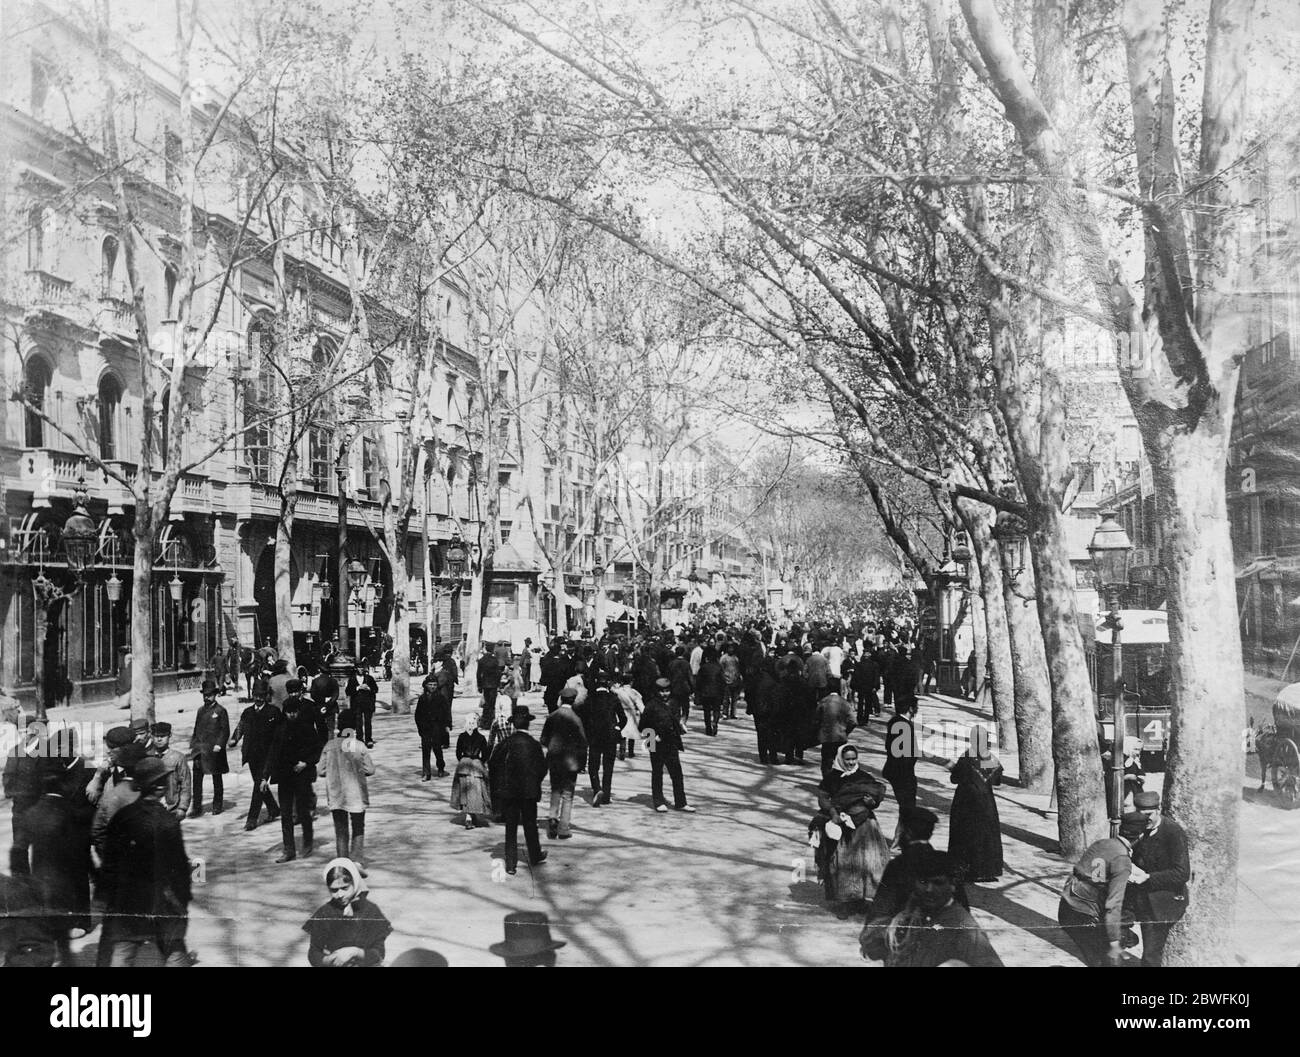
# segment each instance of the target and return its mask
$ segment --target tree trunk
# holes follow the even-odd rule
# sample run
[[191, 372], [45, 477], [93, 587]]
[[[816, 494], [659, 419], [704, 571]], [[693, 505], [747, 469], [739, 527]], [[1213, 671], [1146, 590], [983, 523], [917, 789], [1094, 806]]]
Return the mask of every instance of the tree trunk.
[[466, 647], [465, 652], [467, 665], [476, 659], [480, 651], [483, 613], [486, 593], [485, 584], [489, 571], [486, 560], [480, 562], [476, 569], [471, 568], [471, 588], [468, 608], [463, 610], [463, 631], [466, 636]]
[[[407, 604], [409, 581], [405, 562], [406, 546], [405, 532], [386, 524], [386, 544], [389, 550], [392, 587], [394, 597], [393, 618], [392, 676], [390, 710], [398, 714], [407, 714], [410, 710], [410, 621]], [[385, 523], [394, 521], [391, 509], [385, 512]]]
[[[154, 535], [150, 519], [138, 515], [136, 519], [132, 577], [131, 646], [132, 663], [131, 668], [130, 716], [132, 721], [154, 722], [155, 716], [152, 659], [152, 580], [154, 549]], [[145, 506], [147, 501], [136, 500], [140, 506]]]
[[297, 668], [293, 628], [291, 563], [292, 559], [292, 535], [297, 492], [297, 459], [291, 442], [281, 480], [281, 500], [280, 515], [277, 520], [273, 560], [273, 569], [277, 651], [280, 658], [286, 661], [291, 675]]
[[[1186, 829], [1193, 876], [1187, 914], [1172, 932], [1165, 953], [1165, 965], [1233, 965], [1231, 940], [1236, 892], [1242, 771], [1240, 702], [1245, 700], [1234, 570], [1225, 497], [1224, 452], [1229, 424], [1208, 411], [1196, 433], [1171, 432], [1148, 440], [1166, 545], [1164, 564], [1170, 579], [1168, 616], [1173, 715], [1164, 809]], [[1231, 408], [1231, 396], [1221, 397]]]
[[[1002, 596], [1003, 589], [1001, 570], [996, 546], [990, 538], [987, 546], [976, 543], [975, 550], [980, 568], [981, 594], [984, 605], [988, 664], [985, 674], [990, 690], [999, 743], [1006, 751], [1022, 757], [1021, 746], [1016, 720], [1016, 690], [1021, 677], [1012, 653], [1010, 630]], [[1023, 784], [1027, 767], [1021, 757], [1019, 771]], [[983, 685], [977, 681], [977, 693]], [[1043, 734], [1047, 734], [1045, 722]]]
[[646, 609], [645, 613], [647, 626], [650, 631], [658, 631], [662, 625], [661, 587], [657, 578], [652, 575], [649, 582], [646, 597]]
[[1052, 779], [1052, 750], [1051, 689], [1044, 644], [1037, 613], [1033, 603], [1033, 570], [1026, 567], [1014, 583], [1006, 570], [1002, 570], [1002, 612], [1008, 629], [1008, 644], [1015, 675], [1013, 688], [1014, 712], [1022, 788], [1041, 793], [1049, 792]]
[[1002, 574], [997, 543], [991, 538], [988, 509], [968, 500], [959, 500], [957, 506], [970, 536], [979, 580], [978, 588], [984, 622], [983, 649], [977, 637], [976, 646], [976, 693], [981, 692], [987, 680], [991, 696], [999, 746], [1009, 753], [1019, 753], [1019, 740], [1016, 726], [1015, 687], [1019, 672], [1014, 668], [1005, 609], [1002, 600]]
[[34, 662], [35, 719], [43, 723], [47, 718], [45, 666], [45, 642], [49, 627], [47, 603], [37, 594], [33, 606], [34, 626], [33, 638]]
[[557, 565], [552, 576], [552, 589], [556, 602], [556, 620], [555, 635], [567, 638], [569, 631], [567, 609], [562, 600], [565, 596], [564, 591], [564, 578], [562, 566]]
[[1031, 548], [1037, 583], [1037, 604], [1052, 691], [1052, 738], [1058, 808], [1058, 828], [1062, 855], [1072, 860], [1107, 832], [1102, 764], [1098, 744], [1097, 724], [1090, 680], [1077, 621], [1074, 572], [1064, 543], [1060, 511], [1053, 505], [1040, 505], [1031, 534]]

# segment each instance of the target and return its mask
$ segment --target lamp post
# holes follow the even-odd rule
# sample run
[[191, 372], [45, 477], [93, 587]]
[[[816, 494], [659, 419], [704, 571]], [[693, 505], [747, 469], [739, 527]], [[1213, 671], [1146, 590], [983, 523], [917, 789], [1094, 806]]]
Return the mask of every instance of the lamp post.
[[55, 606], [76, 596], [83, 586], [93, 557], [97, 539], [97, 529], [87, 510], [88, 496], [83, 477], [76, 488], [74, 513], [64, 522], [60, 534], [66, 563], [75, 580], [72, 587], [68, 588], [47, 576], [42, 568], [32, 582], [34, 605], [33, 652], [36, 719], [43, 722], [47, 714], [47, 689], [45, 675], [45, 645], [50, 615]]
[[604, 634], [606, 623], [606, 602], [604, 580], [606, 568], [603, 558], [599, 551], [594, 555], [592, 570], [595, 589], [594, 615], [595, 621], [595, 636], [598, 638]]
[[1115, 509], [1100, 511], [1101, 522], [1095, 530], [1088, 549], [1096, 574], [1098, 590], [1104, 594], [1108, 612], [1102, 627], [1112, 632], [1112, 687], [1113, 691], [1111, 752], [1109, 784], [1110, 836], [1118, 836], [1122, 811], [1124, 758], [1125, 714], [1120, 611], [1122, 601], [1121, 594], [1127, 580], [1127, 571], [1132, 545], [1122, 526], [1117, 522]]

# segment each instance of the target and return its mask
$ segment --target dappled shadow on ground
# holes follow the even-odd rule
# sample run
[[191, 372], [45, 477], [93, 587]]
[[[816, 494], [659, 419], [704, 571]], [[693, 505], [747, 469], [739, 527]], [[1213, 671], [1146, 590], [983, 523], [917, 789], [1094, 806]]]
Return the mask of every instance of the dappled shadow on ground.
[[[544, 819], [550, 791], [545, 787], [539, 814], [546, 864], [504, 874], [504, 827], [466, 830], [449, 804], [452, 780], [421, 782], [418, 739], [410, 716], [377, 715], [374, 777], [366, 822], [370, 896], [395, 925], [389, 955], [415, 946], [437, 950], [453, 964], [500, 964], [487, 947], [501, 939], [503, 915], [519, 908], [546, 911], [555, 935], [569, 944], [559, 953], [561, 965], [862, 965], [857, 942], [863, 907], [836, 912], [825, 904], [806, 837], [820, 775], [816, 748], [803, 766], [758, 764], [753, 723], [748, 717], [723, 722], [718, 737], [689, 732], [682, 760], [688, 798], [698, 815], [651, 810], [649, 761], [644, 753], [615, 765], [612, 805], [591, 809], [585, 773], [573, 807], [573, 840], [547, 840]], [[185, 823], [188, 853], [207, 860], [207, 881], [196, 888], [189, 938], [203, 965], [306, 965], [306, 937], [301, 924], [328, 898], [321, 872], [335, 850], [322, 782], [315, 854], [278, 866], [279, 824], [250, 833], [241, 831], [250, 790], [246, 771], [228, 783], [227, 813]], [[1059, 948], [1047, 880], [1059, 864], [1046, 863], [1042, 882], [1030, 876], [973, 896], [1002, 954], [1026, 928]], [[1007, 805], [1006, 843], [1028, 862], [1051, 843], [1031, 830], [1035, 817]], [[919, 802], [946, 816], [953, 791], [942, 766], [918, 764]], [[880, 774], [883, 724], [876, 721], [852, 736], [871, 771]], [[891, 795], [877, 812], [883, 832], [892, 834], [898, 813]], [[79, 960], [93, 965], [94, 942], [85, 942]], [[459, 721], [473, 702], [464, 696], [455, 702]], [[1029, 908], [1015, 902], [1023, 891], [1033, 897]], [[541, 715], [536, 694], [524, 698]], [[946, 846], [943, 828], [934, 844]]]

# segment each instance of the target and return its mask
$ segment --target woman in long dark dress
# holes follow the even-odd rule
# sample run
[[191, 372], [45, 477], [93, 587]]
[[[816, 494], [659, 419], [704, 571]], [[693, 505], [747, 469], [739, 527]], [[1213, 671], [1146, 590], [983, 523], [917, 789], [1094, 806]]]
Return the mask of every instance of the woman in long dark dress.
[[809, 838], [814, 847], [819, 880], [823, 883], [827, 903], [869, 901], [873, 898], [889, 859], [889, 847], [875, 819], [874, 811], [885, 795], [885, 787], [858, 763], [858, 747], [849, 743], [840, 747], [830, 773], [818, 788], [819, 811], [809, 823]]
[[985, 882], [998, 880], [1003, 868], [1000, 821], [993, 788], [1001, 783], [1002, 766], [989, 746], [987, 730], [976, 724], [969, 731], [970, 750], [955, 763], [951, 772], [951, 782], [958, 787], [951, 805], [949, 851], [967, 881]]

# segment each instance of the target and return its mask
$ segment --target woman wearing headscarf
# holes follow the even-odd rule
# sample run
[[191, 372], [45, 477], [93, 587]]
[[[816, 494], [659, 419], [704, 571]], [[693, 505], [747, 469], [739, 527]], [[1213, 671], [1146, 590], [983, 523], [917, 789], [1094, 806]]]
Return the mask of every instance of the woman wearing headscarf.
[[874, 810], [884, 798], [886, 788], [859, 763], [857, 747], [850, 743], [840, 747], [829, 774], [818, 788], [819, 811], [809, 824], [809, 839], [814, 848], [818, 874], [828, 903], [866, 901], [873, 898], [889, 858], [889, 847], [875, 819]]
[[969, 730], [969, 749], [951, 768], [951, 782], [957, 787], [952, 803], [950, 818], [949, 852], [965, 881], [996, 882], [1003, 870], [1003, 860], [999, 815], [993, 788], [1001, 783], [1002, 769], [998, 756], [990, 749], [987, 729], [976, 723]]
[[393, 929], [380, 909], [369, 900], [367, 887], [357, 864], [347, 857], [333, 859], [325, 868], [323, 876], [330, 893], [330, 900], [318, 909], [302, 927], [311, 939], [307, 958], [313, 967], [381, 966], [385, 955], [385, 941]]
[[487, 777], [488, 741], [478, 728], [480, 713], [472, 712], [467, 718], [464, 731], [459, 735], [456, 746], [457, 763], [450, 803], [451, 809], [464, 812], [464, 825], [466, 829], [490, 825], [492, 809]]
[[338, 714], [339, 734], [326, 743], [320, 758], [320, 774], [325, 780], [328, 804], [334, 824], [337, 856], [354, 860], [364, 876], [365, 813], [368, 807], [368, 777], [375, 775], [375, 767], [368, 749], [356, 736], [356, 715], [350, 708]]

